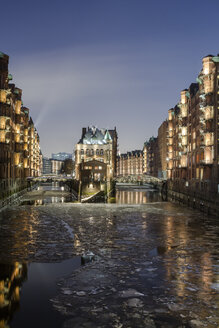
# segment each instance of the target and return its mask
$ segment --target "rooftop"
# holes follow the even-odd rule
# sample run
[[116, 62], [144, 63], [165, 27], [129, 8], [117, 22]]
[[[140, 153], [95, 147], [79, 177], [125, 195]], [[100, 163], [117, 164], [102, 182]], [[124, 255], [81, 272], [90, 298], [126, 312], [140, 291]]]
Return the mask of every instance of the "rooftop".
[[112, 142], [112, 139], [111, 134], [108, 129], [103, 129], [105, 128], [99, 129], [95, 126], [91, 126], [84, 130], [83, 129], [82, 137], [79, 142], [79, 143], [84, 144], [96, 144], [103, 145]]

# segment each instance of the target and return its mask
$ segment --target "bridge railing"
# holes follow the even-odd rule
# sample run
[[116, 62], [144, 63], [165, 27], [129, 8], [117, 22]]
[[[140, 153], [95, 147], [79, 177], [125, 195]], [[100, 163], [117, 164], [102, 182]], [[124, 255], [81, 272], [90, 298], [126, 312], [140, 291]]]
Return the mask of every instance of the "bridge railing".
[[145, 175], [130, 175], [128, 176], [119, 176], [115, 178], [115, 181], [119, 183], [138, 183], [136, 182], [145, 183], [160, 183], [164, 180], [156, 177]]

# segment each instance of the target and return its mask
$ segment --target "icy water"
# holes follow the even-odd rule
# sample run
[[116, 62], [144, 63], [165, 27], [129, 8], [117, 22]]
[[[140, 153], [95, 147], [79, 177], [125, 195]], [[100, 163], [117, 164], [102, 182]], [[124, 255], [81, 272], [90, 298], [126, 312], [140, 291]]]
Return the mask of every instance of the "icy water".
[[[25, 195], [20, 205], [12, 206], [0, 212], [0, 327], [107, 327], [134, 327], [161, 327], [192, 327], [218, 327], [219, 285], [219, 227], [217, 219], [206, 216], [199, 212], [166, 202], [161, 202], [159, 196], [156, 192], [139, 188], [117, 190], [116, 196], [117, 204], [77, 204], [61, 202], [51, 203], [45, 201], [42, 205], [27, 202], [50, 197], [69, 198], [68, 193], [56, 185], [43, 185], [40, 189]], [[83, 266], [80, 265], [80, 258], [83, 253], [91, 250], [95, 255], [95, 260]]]

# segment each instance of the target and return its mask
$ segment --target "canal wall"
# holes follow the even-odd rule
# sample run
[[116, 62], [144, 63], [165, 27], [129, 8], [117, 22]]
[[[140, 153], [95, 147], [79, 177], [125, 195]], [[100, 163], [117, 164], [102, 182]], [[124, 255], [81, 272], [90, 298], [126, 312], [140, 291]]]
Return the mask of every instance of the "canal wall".
[[27, 179], [22, 179], [19, 178], [15, 179], [0, 179], [0, 199], [1, 201], [27, 188], [30, 186], [30, 181], [29, 183]]
[[32, 184], [28, 184], [23, 187], [23, 189], [19, 189], [11, 194], [10, 193], [6, 193], [3, 198], [0, 199], [0, 209], [4, 208], [6, 206], [13, 204], [17, 202], [19, 202], [21, 195], [22, 197], [25, 193], [34, 189], [37, 187], [38, 183], [30, 183]]
[[219, 216], [219, 194], [214, 192], [210, 192], [205, 190], [200, 191], [198, 188], [196, 189], [193, 187], [175, 186], [171, 181], [167, 181], [162, 184], [161, 191], [162, 199], [168, 201], [176, 202], [198, 210], [205, 213], [210, 215]]

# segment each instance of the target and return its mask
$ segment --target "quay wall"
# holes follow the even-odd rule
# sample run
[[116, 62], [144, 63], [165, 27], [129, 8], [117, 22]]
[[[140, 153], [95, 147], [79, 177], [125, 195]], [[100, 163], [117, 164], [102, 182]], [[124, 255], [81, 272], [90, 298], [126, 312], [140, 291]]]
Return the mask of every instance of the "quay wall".
[[0, 201], [2, 201], [15, 194], [16, 194], [25, 189], [31, 188], [32, 186], [36, 184], [36, 182], [32, 181], [27, 180], [29, 179], [18, 178], [16, 179], [0, 179]]
[[4, 189], [0, 189], [0, 196], [1, 194], [0, 201], [0, 209], [4, 207], [15, 203], [19, 201], [20, 197], [25, 194], [25, 193], [34, 189], [39, 184], [35, 182], [25, 182], [27, 183], [15, 184], [17, 185], [12, 185], [12, 188]]
[[169, 201], [176, 202], [198, 210], [205, 213], [210, 215], [214, 215], [219, 217], [219, 193], [216, 192], [214, 188], [206, 190], [202, 185], [194, 185], [188, 186], [177, 184], [175, 184], [171, 181], [167, 181], [163, 183], [161, 190], [161, 194], [163, 199]]

